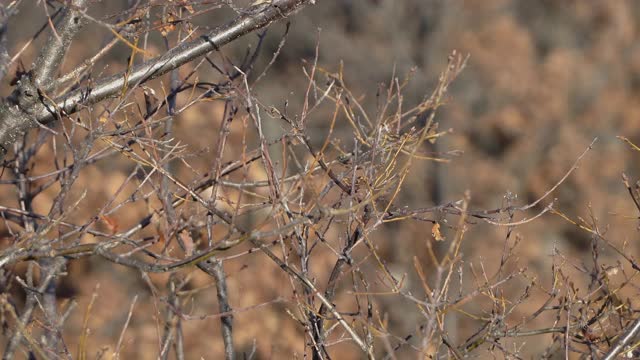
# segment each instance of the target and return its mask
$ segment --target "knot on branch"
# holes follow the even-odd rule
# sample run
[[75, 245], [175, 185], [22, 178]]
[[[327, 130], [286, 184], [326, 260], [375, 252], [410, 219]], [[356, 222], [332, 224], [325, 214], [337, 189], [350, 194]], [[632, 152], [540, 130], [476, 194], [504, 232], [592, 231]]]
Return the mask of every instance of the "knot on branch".
[[33, 80], [33, 75], [31, 71], [23, 72], [18, 71], [16, 78], [12, 81], [12, 85], [15, 85], [15, 88], [7, 100], [12, 105], [17, 105], [24, 113], [29, 113], [32, 106], [40, 96], [39, 92]]

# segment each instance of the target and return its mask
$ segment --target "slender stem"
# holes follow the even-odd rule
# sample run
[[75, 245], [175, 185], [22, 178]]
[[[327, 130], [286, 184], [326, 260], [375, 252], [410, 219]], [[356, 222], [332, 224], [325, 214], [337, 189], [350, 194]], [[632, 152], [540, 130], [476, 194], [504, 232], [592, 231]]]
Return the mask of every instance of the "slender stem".
[[222, 328], [222, 335], [224, 343], [225, 353], [225, 360], [231, 360], [235, 359], [235, 353], [233, 343], [233, 320], [232, 309], [229, 303], [226, 280], [226, 275], [221, 261], [215, 260], [213, 265], [212, 274], [216, 281], [216, 286], [219, 310], [220, 314], [227, 314], [220, 317]]
[[[23, 327], [31, 322], [33, 312], [37, 304], [36, 293], [30, 292], [28, 298], [19, 320]], [[13, 359], [16, 351], [22, 339], [22, 333], [16, 330], [7, 344], [2, 359], [5, 360], [9, 360]], [[55, 278], [60, 269], [58, 266], [62, 266], [62, 263], [56, 263], [55, 266], [47, 268], [46, 276], [43, 278], [37, 289], [37, 293], [43, 293]]]

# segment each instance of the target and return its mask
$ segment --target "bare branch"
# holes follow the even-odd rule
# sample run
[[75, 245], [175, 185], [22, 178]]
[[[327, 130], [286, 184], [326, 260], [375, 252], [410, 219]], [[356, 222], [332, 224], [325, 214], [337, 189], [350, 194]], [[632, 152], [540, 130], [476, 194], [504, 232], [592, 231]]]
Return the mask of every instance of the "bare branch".
[[[258, 12], [246, 11], [229, 24], [220, 27], [194, 41], [181, 44], [162, 55], [137, 66], [126, 73], [121, 73], [96, 82], [93, 87], [77, 90], [53, 103], [46, 99], [41, 99], [25, 109], [5, 104], [0, 108], [0, 149], [6, 153], [8, 146], [29, 129], [56, 120], [62, 115], [69, 115], [78, 111], [84, 107], [101, 101], [121, 91], [128, 84], [141, 84], [156, 78], [201, 56], [225, 45], [246, 34], [269, 25], [275, 21], [288, 17], [313, 1], [307, 0], [273, 0], [268, 6], [258, 5], [262, 10]], [[30, 94], [19, 94], [17, 101], [20, 105], [20, 100]]]
[[41, 91], [48, 92], [50, 85], [53, 81], [56, 74], [73, 39], [83, 24], [81, 10], [86, 4], [86, 0], [74, 0], [66, 8], [59, 26], [56, 30], [57, 34], [51, 33], [45, 46], [33, 65], [33, 82]]
[[10, 15], [11, 10], [8, 8], [6, 4], [0, 4], [0, 81], [4, 78], [8, 70], [10, 63], [10, 58], [8, 52], [6, 40], [7, 34], [7, 25]]

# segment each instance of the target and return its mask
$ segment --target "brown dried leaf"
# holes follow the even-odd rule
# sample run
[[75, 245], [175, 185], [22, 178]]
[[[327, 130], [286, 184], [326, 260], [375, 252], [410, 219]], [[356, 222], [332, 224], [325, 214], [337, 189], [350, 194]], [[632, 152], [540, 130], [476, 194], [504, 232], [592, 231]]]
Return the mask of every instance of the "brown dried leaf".
[[185, 253], [187, 257], [189, 257], [193, 255], [193, 251], [195, 246], [194, 242], [188, 231], [181, 231], [179, 235], [185, 247]]
[[156, 25], [162, 35], [162, 36], [166, 36], [176, 28], [175, 23], [177, 19], [175, 15], [171, 12], [170, 12], [165, 16], [167, 17], [163, 17], [162, 21], [156, 21], [154, 25]]

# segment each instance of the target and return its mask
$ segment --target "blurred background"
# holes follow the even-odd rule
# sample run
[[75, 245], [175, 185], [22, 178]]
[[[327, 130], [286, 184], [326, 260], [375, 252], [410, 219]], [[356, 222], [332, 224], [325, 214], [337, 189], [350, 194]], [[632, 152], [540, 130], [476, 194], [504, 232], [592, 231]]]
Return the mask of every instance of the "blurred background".
[[[403, 93], [406, 104], [416, 104], [432, 93], [452, 51], [469, 56], [466, 68], [454, 82], [445, 103], [435, 117], [440, 130], [451, 129], [451, 133], [439, 139], [428, 151], [462, 151], [449, 163], [417, 162], [398, 201], [414, 209], [462, 199], [465, 189], [470, 191], [472, 209], [494, 209], [505, 205], [509, 199], [519, 207], [539, 199], [560, 180], [594, 139], [598, 139], [575, 171], [550, 196], [528, 212], [515, 214], [515, 222], [535, 215], [555, 198], [555, 208], [574, 220], [595, 218], [608, 239], [619, 244], [627, 242], [627, 255], [638, 255], [637, 212], [620, 178], [623, 171], [635, 182], [640, 176], [639, 155], [617, 135], [640, 145], [640, 2], [587, 0], [318, 0], [291, 19], [291, 29], [282, 53], [254, 92], [262, 103], [280, 107], [287, 100], [294, 113], [299, 107], [308, 82], [303, 72], [303, 60], [312, 61], [319, 43], [319, 66], [333, 73], [343, 66], [346, 84], [365, 107], [375, 113], [377, 90], [394, 77], [412, 77]], [[279, 289], [285, 277], [268, 260], [243, 257], [240, 261], [225, 263], [230, 275], [232, 305], [238, 309], [235, 340], [240, 350], [256, 347], [258, 358], [301, 358], [305, 333], [286, 313], [283, 301], [269, 302], [287, 297]], [[115, 319], [109, 309], [114, 304], [126, 308], [136, 292], [142, 297], [137, 306], [153, 308], [158, 302], [138, 273], [93, 259], [71, 267], [66, 291], [85, 309], [97, 283], [100, 287], [88, 339], [95, 353], [116, 343], [126, 312], [120, 311]], [[516, 252], [518, 267], [526, 268], [539, 285], [550, 288], [554, 248], [570, 258], [569, 274], [591, 258], [591, 235], [559, 216], [550, 213], [514, 229], [521, 240]], [[407, 286], [420, 294], [421, 287], [412, 265], [414, 256], [421, 257], [429, 267], [424, 245], [432, 224], [408, 221], [389, 225], [372, 235], [391, 269], [407, 277]], [[489, 274], [497, 269], [508, 229], [477, 221], [467, 234], [462, 251], [466, 264], [482, 264]], [[195, 153], [207, 152], [219, 128], [202, 114], [209, 110], [194, 107], [175, 120], [176, 136]], [[24, 1], [19, 14], [8, 24], [10, 56], [16, 55], [47, 18], [41, 1]], [[205, 317], [184, 323], [192, 358], [218, 358], [223, 345], [215, 335], [219, 326], [218, 319]], [[381, 296], [377, 301], [390, 322], [389, 329], [400, 338], [415, 332], [422, 322], [418, 310], [406, 310], [407, 299]], [[154, 358], [144, 349], [157, 347], [159, 325], [149, 319], [131, 322], [125, 346], [127, 358]], [[103, 47], [109, 31], [90, 23], [72, 48], [64, 67], [68, 70]], [[114, 162], [113, 168], [104, 165], [82, 179], [84, 186], [95, 193], [93, 208], [107, 197], [124, 175]], [[94, 70], [95, 77], [123, 70], [130, 50], [120, 43]], [[268, 65], [286, 27], [280, 23], [271, 26], [256, 65], [259, 70]], [[89, 12], [101, 21], [112, 22], [128, 1], [93, 1]], [[194, 25], [214, 27], [235, 16], [233, 11], [225, 7], [194, 19]], [[474, 331], [472, 319], [455, 317], [449, 325], [453, 341], [461, 342]], [[249, 45], [257, 43], [255, 34], [222, 49], [232, 59], [241, 59]], [[544, 350], [553, 335], [547, 334], [526, 343], [522, 354], [532, 356]], [[27, 68], [46, 36], [41, 36], [14, 62], [13, 72], [21, 61]], [[540, 306], [546, 297], [541, 291], [511, 316], [516, 320]], [[329, 120], [317, 116], [308, 129], [317, 129], [316, 141], [321, 142]], [[214, 290], [202, 293], [199, 305], [215, 310]], [[83, 309], [71, 318], [70, 335], [80, 330]], [[161, 53], [164, 45], [157, 34], [150, 37], [151, 52]], [[0, 189], [0, 202], [14, 204], [12, 192]], [[358, 358], [356, 350], [347, 346], [338, 358]], [[404, 348], [398, 358], [415, 358], [415, 352]], [[282, 131], [277, 123], [269, 129], [273, 139]], [[481, 302], [466, 304], [465, 311], [481, 309]], [[603, 259], [616, 259], [610, 250], [602, 249]], [[194, 288], [207, 283], [193, 275]], [[8, 95], [12, 87], [5, 81], [2, 96]], [[443, 227], [443, 236], [450, 239], [454, 232]], [[590, 279], [575, 277], [576, 287]], [[158, 275], [154, 281], [166, 283], [166, 275]], [[213, 341], [202, 341], [197, 335], [204, 333]], [[51, 200], [38, 199], [42, 210]], [[184, 77], [189, 71], [188, 66], [179, 71]], [[513, 294], [523, 292], [516, 283]], [[256, 268], [263, 276], [256, 280]]]

